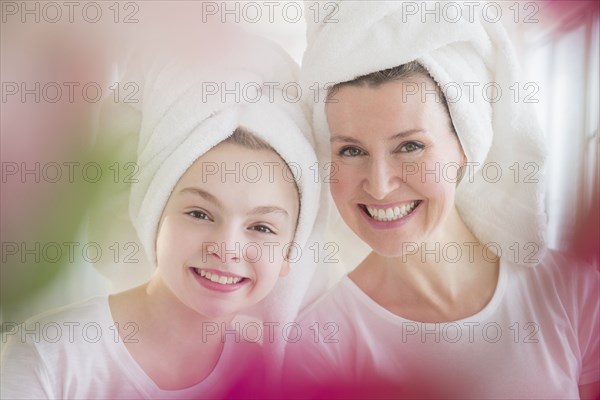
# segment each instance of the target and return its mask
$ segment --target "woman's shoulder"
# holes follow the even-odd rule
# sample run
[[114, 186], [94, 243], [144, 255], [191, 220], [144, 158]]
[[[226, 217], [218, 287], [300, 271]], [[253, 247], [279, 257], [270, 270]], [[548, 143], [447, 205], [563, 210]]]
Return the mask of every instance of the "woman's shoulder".
[[585, 304], [596, 299], [600, 292], [600, 273], [595, 266], [569, 254], [549, 248], [545, 253], [537, 265], [530, 267], [525, 267], [508, 263], [507, 268], [512, 276], [523, 286], [519, 290], [524, 291], [526, 295], [552, 300], [556, 299], [560, 301], [566, 309], [580, 308]]
[[303, 330], [324, 336], [323, 340], [330, 341], [337, 338], [343, 339], [344, 343], [353, 343], [360, 340], [364, 335], [381, 330], [394, 329], [402, 325], [402, 320], [379, 304], [360, 288], [350, 277], [346, 275], [320, 298], [301, 312], [297, 320]]
[[513, 269], [521, 271], [523, 275], [534, 276], [539, 280], [546, 280], [557, 281], [565, 285], [584, 284], [598, 284], [600, 273], [593, 265], [577, 257], [561, 251], [553, 249], [548, 249], [543, 255], [537, 264], [531, 267], [525, 267], [513, 266]]
[[302, 309], [298, 317], [299, 321], [322, 314], [330, 314], [331, 309], [335, 309], [338, 314], [345, 314], [352, 311], [356, 312], [356, 308], [352, 304], [357, 301], [357, 295], [359, 294], [355, 289], [355, 285], [348, 275], [344, 275], [341, 279], [321, 295]]

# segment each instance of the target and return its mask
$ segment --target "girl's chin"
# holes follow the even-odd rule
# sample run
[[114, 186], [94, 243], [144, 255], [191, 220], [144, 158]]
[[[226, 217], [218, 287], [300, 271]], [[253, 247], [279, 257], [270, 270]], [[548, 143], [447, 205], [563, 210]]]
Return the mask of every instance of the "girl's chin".
[[194, 313], [199, 320], [218, 320], [223, 321], [232, 319], [240, 310], [236, 306], [235, 304], [220, 304], [213, 299], [203, 298], [200, 302], [199, 299], [188, 301], [184, 304]]
[[203, 309], [195, 308], [194, 310], [198, 315], [199, 318], [210, 320], [229, 320], [233, 318], [237, 312], [231, 310], [221, 309]]

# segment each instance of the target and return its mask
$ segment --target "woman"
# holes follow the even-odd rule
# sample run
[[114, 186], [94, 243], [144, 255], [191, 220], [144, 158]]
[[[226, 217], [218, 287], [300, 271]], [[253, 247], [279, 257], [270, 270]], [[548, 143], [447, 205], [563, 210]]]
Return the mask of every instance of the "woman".
[[330, 82], [326, 104], [315, 103], [313, 119], [318, 133], [328, 136], [335, 173], [329, 189], [344, 222], [371, 248], [371, 252], [348, 276], [300, 316], [302, 326], [318, 329], [319, 335], [288, 346], [287, 366], [293, 391], [310, 385], [309, 395], [330, 394], [432, 398], [597, 398], [600, 378], [598, 331], [598, 273], [578, 266], [553, 251], [543, 251], [544, 218], [541, 197], [543, 191], [541, 174], [534, 180], [514, 179], [509, 166], [529, 162], [542, 169], [544, 158], [542, 137], [531, 111], [522, 103], [487, 92], [456, 96], [456, 88], [493, 87], [506, 90], [517, 80], [512, 50], [501, 25], [464, 17], [454, 22], [401, 24], [405, 4], [389, 1], [377, 8], [355, 3], [340, 6], [337, 25], [309, 27], [309, 46], [303, 62], [305, 83]]

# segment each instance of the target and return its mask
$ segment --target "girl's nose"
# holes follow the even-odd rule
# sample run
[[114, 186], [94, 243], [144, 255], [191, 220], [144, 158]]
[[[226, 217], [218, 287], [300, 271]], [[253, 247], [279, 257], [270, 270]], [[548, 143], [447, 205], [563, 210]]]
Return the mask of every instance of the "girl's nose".
[[229, 227], [224, 226], [217, 230], [210, 240], [203, 243], [204, 254], [218, 259], [223, 263], [232, 262], [239, 262], [242, 257], [242, 244], [237, 234], [235, 234], [234, 230]]

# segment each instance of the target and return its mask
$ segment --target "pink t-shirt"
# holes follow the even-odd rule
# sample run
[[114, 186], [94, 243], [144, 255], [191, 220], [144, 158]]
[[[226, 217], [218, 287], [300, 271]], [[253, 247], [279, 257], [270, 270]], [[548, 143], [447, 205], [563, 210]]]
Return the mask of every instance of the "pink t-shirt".
[[291, 393], [316, 396], [333, 395], [368, 397], [381, 396], [435, 398], [569, 399], [578, 398], [578, 386], [600, 381], [599, 324], [599, 273], [592, 268], [580, 267], [554, 252], [550, 252], [541, 264], [534, 268], [516, 266], [501, 258], [498, 284], [493, 297], [485, 307], [473, 316], [449, 323], [421, 323], [405, 319], [386, 310], [369, 297], [347, 277], [317, 302], [300, 314], [299, 323], [305, 333], [300, 342], [287, 344], [284, 374], [286, 385]]
[[[158, 387], [133, 358], [125, 347], [124, 340], [135, 340], [135, 327], [125, 327], [122, 340], [118, 334], [111, 314], [107, 296], [94, 298], [31, 318], [16, 330], [12, 330], [2, 350], [1, 399], [153, 399], [182, 399], [244, 397], [260, 393], [264, 384], [264, 367], [263, 356], [260, 345], [236, 339], [234, 335], [226, 335], [223, 351], [215, 368], [203, 381], [191, 387], [180, 390], [164, 390]], [[198, 332], [198, 341], [202, 340]]]

